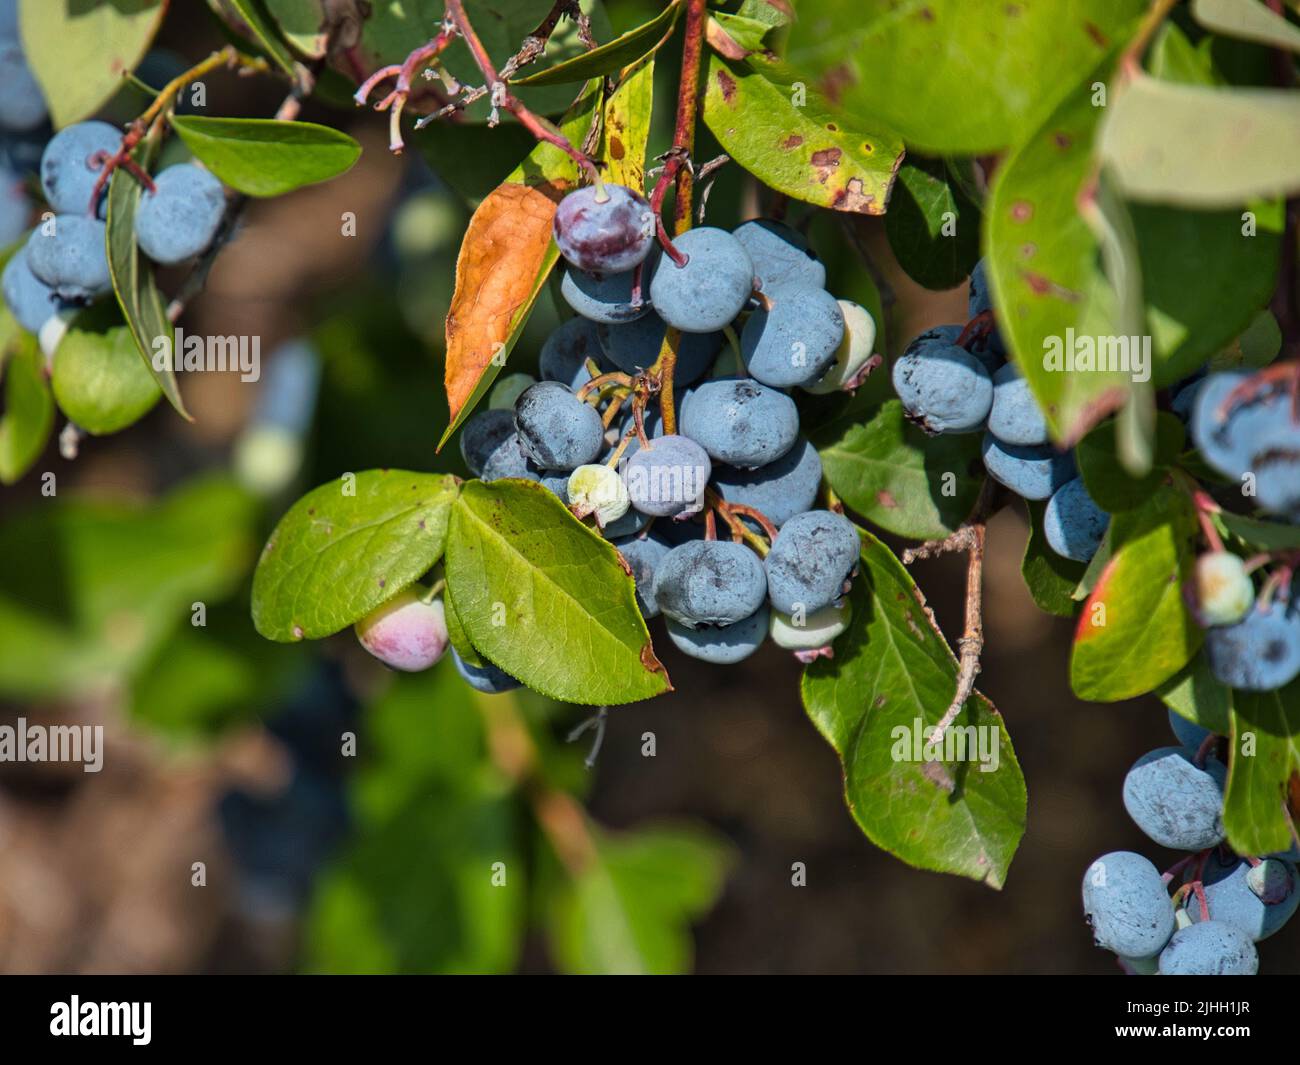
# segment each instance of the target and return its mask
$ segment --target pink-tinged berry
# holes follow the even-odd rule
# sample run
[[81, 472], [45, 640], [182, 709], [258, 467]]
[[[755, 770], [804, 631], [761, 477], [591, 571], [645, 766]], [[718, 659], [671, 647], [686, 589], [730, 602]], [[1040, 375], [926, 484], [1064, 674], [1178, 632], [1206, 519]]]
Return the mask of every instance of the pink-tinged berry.
[[357, 636], [362, 646], [372, 655], [393, 669], [406, 672], [418, 672], [430, 668], [441, 659], [447, 648], [449, 640], [444, 605], [441, 598], [425, 603], [414, 590], [407, 589], [379, 607], [355, 626]]

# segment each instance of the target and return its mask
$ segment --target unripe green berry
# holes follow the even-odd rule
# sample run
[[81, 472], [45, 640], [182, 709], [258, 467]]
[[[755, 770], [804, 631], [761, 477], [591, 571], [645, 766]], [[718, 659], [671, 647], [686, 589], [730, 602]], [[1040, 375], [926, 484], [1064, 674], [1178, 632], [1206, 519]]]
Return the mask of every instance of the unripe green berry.
[[588, 464], [577, 467], [569, 476], [567, 492], [570, 507], [578, 517], [594, 515], [598, 525], [602, 528], [624, 516], [630, 508], [630, 497], [623, 479], [614, 468], [601, 464]]
[[835, 353], [834, 362], [819, 381], [803, 386], [806, 391], [816, 394], [824, 394], [843, 389], [862, 369], [873, 354], [877, 331], [874, 320], [868, 311], [852, 301], [840, 299], [838, 303], [844, 320], [844, 336]]
[[530, 375], [523, 373], [514, 373], [501, 378], [495, 383], [489, 395], [488, 409], [498, 409], [513, 410], [516, 400], [527, 388], [536, 383], [536, 379]]
[[1232, 625], [1244, 618], [1254, 602], [1254, 587], [1241, 558], [1229, 552], [1217, 551], [1201, 555], [1196, 561], [1193, 578], [1196, 607], [1202, 624], [1206, 626]]
[[851, 609], [846, 598], [839, 605], [832, 604], [802, 618], [775, 610], [770, 611], [769, 633], [774, 643], [781, 648], [794, 651], [819, 649], [827, 646], [846, 629], [851, 618]]

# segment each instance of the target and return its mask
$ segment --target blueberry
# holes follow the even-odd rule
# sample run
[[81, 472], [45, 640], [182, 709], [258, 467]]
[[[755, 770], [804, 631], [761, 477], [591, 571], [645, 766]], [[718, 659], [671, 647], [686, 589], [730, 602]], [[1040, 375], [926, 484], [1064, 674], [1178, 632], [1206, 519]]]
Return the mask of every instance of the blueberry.
[[993, 376], [993, 402], [988, 418], [988, 430], [1002, 442], [1022, 446], [1034, 446], [1046, 444], [1050, 438], [1044, 414], [1032, 394], [1027, 381], [1012, 363], [1000, 368]]
[[57, 313], [64, 305], [53, 289], [34, 275], [29, 267], [27, 247], [22, 247], [10, 258], [3, 271], [2, 284], [5, 302], [19, 324], [30, 333], [38, 334], [46, 321]]
[[[86, 215], [90, 213], [90, 199], [103, 168], [103, 156], [116, 154], [122, 140], [122, 133], [111, 125], [98, 121], [80, 123], [64, 128], [51, 139], [42, 156], [40, 169], [42, 186], [47, 200], [57, 214]], [[106, 198], [103, 194], [97, 208], [100, 218], [104, 217]]]
[[[649, 368], [659, 356], [667, 329], [663, 319], [651, 311], [635, 321], [597, 326], [596, 333], [603, 353], [614, 366], [626, 373], [636, 373]], [[719, 332], [683, 333], [679, 343], [674, 375], [674, 386], [680, 389], [695, 382], [707, 372], [725, 341], [725, 335]]]
[[654, 439], [623, 462], [622, 476], [633, 506], [642, 513], [657, 517], [675, 517], [696, 512], [702, 509], [705, 489], [711, 474], [711, 463], [708, 455], [698, 443], [686, 437], [673, 434]]
[[600, 415], [594, 407], [578, 398], [567, 386], [554, 381], [542, 381], [526, 390], [519, 398], [515, 407], [515, 424], [523, 451], [537, 466], [547, 470], [571, 470], [594, 461], [600, 454], [605, 438]]
[[226, 204], [222, 183], [209, 172], [191, 163], [169, 166], [154, 177], [155, 191], [143, 191], [135, 219], [135, 230], [138, 243], [143, 253], [155, 262], [167, 265], [177, 264], [200, 254], [211, 244], [219, 228]]
[[615, 540], [614, 544], [630, 568], [635, 582], [637, 603], [644, 617], [650, 619], [658, 616], [660, 612], [654, 591], [656, 574], [661, 563], [673, 547], [656, 534], [652, 533], [644, 536], [637, 535]]
[[1077, 477], [1060, 487], [1051, 497], [1044, 512], [1044, 534], [1051, 549], [1063, 557], [1082, 562], [1090, 561], [1101, 544], [1110, 522], [1110, 516], [1095, 504], [1088, 493], [1082, 479]]
[[7, 132], [25, 132], [37, 128], [45, 121], [48, 112], [43, 94], [24, 56], [20, 42], [15, 35], [0, 39], [0, 130]]
[[1228, 477], [1236, 478], [1250, 468], [1250, 440], [1251, 405], [1241, 404], [1234, 407], [1224, 416], [1220, 410], [1229, 393], [1250, 375], [1240, 371], [1209, 375], [1197, 390], [1192, 402], [1191, 431], [1192, 438], [1203, 459], [1212, 467]]
[[1256, 503], [1260, 509], [1271, 513], [1292, 514], [1300, 505], [1300, 430], [1295, 443], [1289, 447], [1262, 447], [1253, 460], [1256, 477]]
[[761, 512], [778, 528], [795, 515], [811, 509], [816, 499], [822, 476], [822, 464], [816, 448], [807, 440], [801, 438], [784, 456], [772, 463], [752, 470], [743, 470], [725, 466], [716, 467], [713, 472], [713, 484], [725, 502], [750, 506]]
[[1180, 929], [1160, 953], [1158, 972], [1162, 975], [1255, 975], [1258, 970], [1258, 953], [1250, 937], [1232, 925], [1213, 920]]
[[488, 409], [474, 414], [466, 422], [461, 432], [459, 444], [462, 457], [466, 465], [474, 475], [480, 476], [495, 451], [509, 442], [515, 435], [513, 410]]
[[513, 373], [500, 378], [495, 382], [489, 394], [488, 401], [489, 408], [512, 411], [519, 396], [530, 386], [536, 382], [535, 378], [525, 373]]
[[1198, 556], [1193, 572], [1192, 597], [1198, 621], [1204, 626], [1234, 625], [1244, 618], [1254, 603], [1254, 587], [1244, 562], [1239, 556], [1225, 551], [1211, 551]]
[[675, 248], [689, 260], [679, 267], [668, 254], [661, 255], [652, 274], [650, 285], [651, 300], [659, 316], [670, 325], [688, 333], [716, 332], [729, 324], [745, 306], [753, 291], [754, 266], [748, 254], [738, 240], [726, 231], [709, 226], [689, 230], [674, 240]]
[[844, 335], [836, 350], [830, 367], [818, 380], [802, 385], [806, 390], [814, 394], [826, 394], [845, 389], [857, 376], [874, 353], [877, 332], [874, 320], [868, 311], [852, 301], [841, 299], [837, 301], [844, 323]]
[[[485, 461], [479, 475], [482, 481], [489, 482], [506, 478], [524, 479], [536, 482], [542, 482], [545, 475], [529, 459], [522, 446], [518, 433], [514, 432], [499, 445], [493, 449]], [[562, 479], [567, 485], [567, 474]]]
[[393, 669], [406, 672], [417, 672], [430, 668], [441, 659], [448, 646], [448, 634], [444, 605], [441, 598], [425, 603], [418, 593], [418, 588], [403, 591], [356, 623], [355, 630], [359, 642], [372, 655]]
[[560, 382], [576, 392], [592, 378], [585, 364], [588, 359], [593, 360], [602, 373], [614, 368], [604, 357], [597, 335], [595, 323], [581, 317], [576, 317], [560, 325], [544, 342], [539, 355], [539, 369], [542, 380]]
[[988, 418], [993, 400], [993, 383], [985, 366], [968, 352], [939, 338], [928, 339], [924, 336], [914, 341], [893, 367], [892, 376], [894, 387], [910, 419], [930, 434], [971, 432], [980, 429]]
[[616, 323], [632, 321], [644, 315], [649, 309], [647, 294], [649, 271], [643, 268], [642, 289], [634, 299], [635, 269], [619, 273], [606, 275], [588, 274], [570, 266], [566, 271], [561, 282], [561, 294], [573, 310], [582, 317], [598, 323]]
[[755, 469], [776, 461], [791, 450], [798, 436], [799, 423], [797, 408], [790, 396], [749, 379], [737, 378], [719, 378], [701, 383], [682, 404], [680, 421], [682, 433], [699, 443], [714, 460], [744, 469]]
[[1002, 444], [990, 433], [986, 433], [982, 445], [983, 460], [987, 471], [994, 479], [1027, 499], [1046, 500], [1077, 475], [1073, 456], [1068, 452], [1059, 452], [1049, 445], [1038, 447], [1024, 447]]
[[1190, 420], [1196, 397], [1206, 378], [1206, 369], [1202, 369], [1170, 387], [1170, 407], [1173, 413], [1186, 423]]
[[1184, 747], [1193, 751], [1198, 751], [1202, 744], [1213, 734], [1208, 730], [1190, 721], [1171, 709], [1167, 712], [1170, 728], [1180, 744]]
[[655, 575], [654, 596], [659, 608], [664, 615], [688, 627], [730, 625], [749, 617], [763, 605], [768, 589], [763, 567], [754, 552], [741, 543], [714, 541], [691, 541], [674, 548], [660, 561]]
[[987, 279], [985, 260], [980, 258], [973, 269], [970, 278], [968, 301], [968, 315], [973, 318], [982, 313], [993, 310], [993, 305], [991, 289]]
[[830, 511], [813, 510], [792, 517], [781, 527], [764, 562], [771, 602], [781, 612], [791, 614], [800, 611], [807, 617], [840, 600], [857, 565], [861, 547], [859, 533], [848, 518]]
[[31, 208], [26, 195], [22, 178], [0, 163], [0, 247], [6, 246], [14, 242], [27, 231]]
[[823, 289], [788, 286], [771, 303], [770, 309], [759, 308], [750, 315], [740, 338], [742, 359], [748, 371], [756, 380], [773, 387], [783, 388], [815, 383], [827, 372], [834, 360], [836, 351], [844, 337], [844, 318], [837, 301]]
[[764, 294], [774, 297], [784, 288], [792, 286], [802, 288], [824, 288], [826, 280], [826, 269], [801, 233], [782, 222], [765, 219], [754, 219], [741, 224], [732, 233], [748, 254], [754, 265], [756, 275]]
[[712, 664], [729, 665], [742, 661], [754, 653], [762, 644], [768, 633], [769, 609], [765, 602], [751, 616], [729, 625], [694, 628], [681, 624], [670, 618], [666, 624], [667, 633], [675, 646], [687, 655]]
[[453, 661], [460, 676], [475, 690], [488, 694], [497, 694], [507, 692], [520, 687], [520, 682], [485, 659], [482, 666], [476, 666], [465, 662], [453, 647], [452, 652]]
[[768, 632], [776, 645], [787, 650], [814, 650], [829, 646], [836, 638], [846, 630], [851, 619], [851, 608], [847, 599], [807, 615], [790, 615], [773, 609]]
[[34, 230], [26, 245], [30, 270], [42, 281], [51, 286], [61, 299], [79, 301], [89, 301], [112, 290], [105, 241], [105, 224], [99, 220], [77, 215], [57, 215], [49, 232], [44, 225]]
[[1172, 904], [1160, 874], [1149, 860], [1133, 852], [1121, 851], [1109, 853], [1094, 861], [1085, 874], [1082, 887], [1083, 909], [1097, 946], [1130, 958], [1150, 958], [1165, 947], [1174, 931], [1174, 914]]
[[1156, 843], [1177, 850], [1198, 851], [1217, 845], [1225, 836], [1222, 819], [1223, 785], [1226, 772], [1222, 764], [1211, 756], [1202, 769], [1193, 763], [1194, 751], [1179, 747], [1163, 747], [1147, 753], [1137, 760], [1127, 774], [1123, 786], [1123, 799], [1126, 810], [1139, 828]]
[[607, 539], [612, 541], [636, 536], [645, 530], [652, 520], [651, 516], [644, 514], [634, 508], [630, 508], [623, 516], [609, 523], [601, 529], [602, 535]]
[[1300, 674], [1300, 613], [1275, 599], [1266, 606], [1257, 605], [1237, 624], [1209, 628], [1206, 633], [1206, 651], [1212, 672], [1219, 681], [1233, 688], [1252, 691], [1270, 691], [1283, 687]]
[[556, 210], [553, 226], [557, 246], [565, 259], [580, 270], [590, 273], [613, 274], [631, 270], [646, 259], [654, 244], [656, 228], [654, 214], [647, 200], [629, 188], [614, 184], [584, 187], [565, 196]]
[[[1224, 860], [1214, 851], [1207, 858], [1202, 877], [1210, 919], [1236, 927], [1257, 942], [1267, 938], [1282, 928], [1294, 914], [1300, 902], [1300, 879], [1293, 864], [1269, 858], [1253, 868], [1248, 862], [1238, 859]], [[1200, 903], [1192, 896], [1184, 908], [1193, 922], [1202, 921]]]

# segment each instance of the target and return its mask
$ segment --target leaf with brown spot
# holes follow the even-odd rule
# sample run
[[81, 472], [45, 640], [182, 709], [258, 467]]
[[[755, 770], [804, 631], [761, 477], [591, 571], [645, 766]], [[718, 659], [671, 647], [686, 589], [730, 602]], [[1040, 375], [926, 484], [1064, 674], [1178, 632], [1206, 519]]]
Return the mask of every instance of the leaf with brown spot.
[[651, 54], [624, 71], [616, 87], [609, 94], [604, 104], [601, 157], [607, 163], [604, 170], [605, 180], [645, 192], [645, 162], [652, 115], [655, 56]]
[[[559, 200], [578, 184], [578, 168], [571, 158], [553, 145], [540, 142], [511, 175], [485, 198], [472, 216], [458, 255], [455, 288], [446, 322], [445, 386], [451, 420], [438, 445], [440, 451], [493, 383], [519, 336], [559, 255], [552, 239], [552, 220]], [[602, 85], [600, 80], [591, 81], [560, 123], [560, 129], [573, 145], [585, 142], [596, 116]]]
[[[858, 117], [839, 113], [822, 97], [805, 86], [774, 57], [759, 52], [740, 62], [713, 53], [707, 66], [704, 118], [716, 138], [737, 162], [769, 186], [793, 198], [838, 211], [874, 215], [883, 214], [894, 178], [903, 156], [903, 144], [893, 133], [875, 126], [866, 127]], [[805, 96], [797, 106], [795, 100], [801, 93]]]

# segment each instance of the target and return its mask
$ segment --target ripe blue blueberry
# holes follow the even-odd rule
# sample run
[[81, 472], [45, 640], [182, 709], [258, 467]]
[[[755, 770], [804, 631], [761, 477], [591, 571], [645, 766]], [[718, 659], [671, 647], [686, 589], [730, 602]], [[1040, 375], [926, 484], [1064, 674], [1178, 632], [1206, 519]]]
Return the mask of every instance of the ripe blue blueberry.
[[613, 540], [614, 545], [627, 563], [632, 572], [635, 584], [637, 602], [643, 616], [647, 619], [657, 617], [660, 612], [655, 595], [655, 576], [661, 563], [673, 547], [655, 533], [643, 536], [635, 535]]
[[649, 270], [643, 267], [641, 289], [634, 293], [635, 269], [615, 274], [589, 274], [570, 266], [565, 272], [560, 287], [562, 296], [575, 312], [586, 319], [600, 323], [615, 323], [628, 322], [641, 317], [649, 310], [648, 293]]
[[816, 448], [806, 439], [801, 439], [783, 456], [772, 463], [752, 470], [742, 470], [727, 466], [715, 467], [712, 482], [725, 502], [749, 506], [759, 510], [778, 528], [795, 515], [811, 509], [818, 493], [822, 475], [822, 464]]
[[844, 336], [844, 318], [836, 299], [821, 288], [800, 288], [789, 285], [771, 303], [770, 309], [758, 308], [750, 315], [741, 335], [741, 355], [747, 369], [756, 380], [773, 387], [784, 388], [815, 383], [828, 371]]
[[859, 375], [873, 355], [877, 334], [875, 321], [866, 309], [849, 300], [839, 299], [838, 303], [844, 322], [844, 335], [834, 354], [831, 366], [817, 381], [801, 386], [813, 394], [826, 394], [846, 389], [857, 383]]
[[135, 220], [135, 230], [138, 243], [144, 254], [157, 263], [168, 265], [177, 264], [200, 254], [211, 244], [219, 228], [226, 204], [223, 188], [220, 181], [208, 171], [190, 163], [169, 166], [154, 177], [155, 191], [145, 190], [141, 196]]
[[604, 442], [604, 432], [600, 414], [593, 406], [581, 400], [565, 385], [552, 381], [542, 381], [530, 387], [518, 399], [515, 409], [515, 424], [523, 451], [536, 465], [545, 470], [573, 470], [578, 466], [594, 462], [601, 452]]
[[1174, 931], [1175, 920], [1172, 904], [1159, 872], [1149, 860], [1133, 852], [1121, 851], [1109, 853], [1094, 861], [1084, 875], [1082, 889], [1083, 909], [1097, 946], [1131, 958], [1150, 958], [1165, 947]]
[[801, 233], [782, 222], [765, 219], [754, 219], [741, 224], [731, 232], [750, 256], [762, 293], [774, 297], [785, 287], [811, 288], [824, 288], [826, 280], [826, 269]]
[[655, 231], [654, 214], [647, 200], [629, 188], [615, 184], [583, 187], [565, 196], [557, 208], [553, 224], [554, 236], [561, 254], [570, 264], [587, 273], [614, 274], [631, 270], [645, 259], [654, 245]]
[[743, 469], [755, 469], [776, 461], [790, 451], [798, 437], [799, 421], [795, 402], [787, 395], [750, 379], [720, 378], [701, 383], [681, 405], [681, 433], [698, 442], [714, 460]]
[[576, 391], [592, 379], [586, 364], [588, 359], [595, 362], [600, 372], [606, 372], [614, 368], [604, 357], [596, 331], [596, 324], [580, 316], [568, 320], [551, 333], [543, 344], [539, 356], [539, 372], [543, 381], [557, 381]]
[[757, 651], [767, 637], [769, 622], [769, 608], [765, 602], [750, 616], [730, 625], [694, 628], [681, 624], [670, 618], [666, 624], [667, 633], [675, 646], [684, 653], [694, 658], [716, 665], [732, 665], [744, 660]]
[[659, 563], [655, 576], [654, 595], [660, 611], [666, 616], [688, 627], [731, 625], [751, 616], [764, 602], [768, 591], [763, 566], [752, 550], [741, 543], [715, 541], [690, 541], [672, 549]]
[[1208, 922], [1193, 924], [1176, 932], [1160, 954], [1158, 970], [1159, 975], [1256, 975], [1258, 971], [1258, 953], [1251, 938], [1239, 929], [1223, 922], [1212, 920]]
[[1181, 746], [1194, 751], [1198, 751], [1203, 742], [1213, 734], [1207, 729], [1190, 721], [1171, 709], [1168, 713], [1169, 726]]
[[[90, 214], [90, 200], [96, 184], [102, 173], [104, 158], [117, 152], [123, 133], [105, 122], [91, 121], [68, 126], [53, 137], [45, 148], [40, 165], [41, 182], [47, 200], [56, 214], [85, 215]], [[102, 193], [97, 208], [100, 219], [105, 216], [106, 197]]]
[[441, 659], [447, 648], [449, 639], [444, 604], [440, 598], [426, 603], [418, 593], [421, 588], [403, 590], [354, 625], [360, 644], [372, 655], [393, 669], [405, 672], [417, 672], [430, 668]]
[[[546, 476], [529, 459], [524, 450], [518, 432], [512, 432], [508, 437], [492, 450], [484, 462], [479, 475], [482, 481], [489, 482], [506, 478], [524, 479], [542, 483]], [[561, 478], [567, 485], [567, 473]]]
[[764, 562], [771, 602], [781, 613], [810, 615], [840, 600], [856, 568], [861, 548], [860, 537], [852, 522], [841, 514], [823, 510], [812, 510], [792, 517], [782, 525]]
[[999, 369], [993, 376], [993, 400], [988, 419], [988, 430], [1002, 442], [1022, 446], [1034, 446], [1046, 444], [1049, 438], [1047, 423], [1042, 411], [1032, 394], [1027, 381], [1013, 364], [1007, 364]]
[[[1248, 862], [1239, 859], [1223, 860], [1216, 851], [1207, 857], [1202, 877], [1208, 910], [1212, 920], [1234, 926], [1258, 942], [1280, 930], [1291, 918], [1300, 904], [1300, 881], [1294, 864], [1269, 858], [1253, 868]], [[1202, 921], [1199, 903], [1190, 897], [1185, 909], [1193, 922]], [[1259, 893], [1251, 887], [1252, 882], [1259, 887]]]
[[513, 410], [489, 409], [475, 413], [465, 424], [460, 435], [460, 449], [464, 462], [474, 475], [479, 476], [497, 449], [510, 443], [510, 438], [515, 436]]
[[985, 366], [967, 351], [939, 338], [929, 339], [924, 335], [912, 343], [893, 367], [892, 376], [894, 387], [909, 418], [930, 434], [971, 432], [983, 427], [993, 403], [993, 383]]
[[464, 661], [453, 647], [452, 656], [456, 669], [463, 679], [475, 690], [488, 694], [500, 694], [520, 687], [520, 682], [485, 659], [482, 666], [476, 666]]
[[1088, 493], [1082, 479], [1077, 477], [1064, 485], [1051, 496], [1044, 513], [1044, 534], [1051, 549], [1063, 557], [1082, 562], [1090, 561], [1101, 544], [1110, 522], [1110, 516], [1098, 507]]
[[[663, 319], [652, 311], [633, 321], [617, 324], [599, 324], [596, 331], [603, 354], [616, 367], [626, 373], [636, 373], [649, 368], [659, 356], [667, 329]], [[717, 332], [703, 333], [683, 333], [679, 344], [674, 374], [675, 387], [682, 388], [695, 382], [708, 371], [725, 340], [724, 334]]]
[[1197, 851], [1216, 846], [1225, 836], [1222, 819], [1223, 785], [1227, 770], [1213, 757], [1208, 758], [1203, 769], [1193, 762], [1195, 752], [1179, 747], [1164, 747], [1149, 752], [1137, 760], [1126, 775], [1123, 786], [1123, 799], [1126, 810], [1140, 829], [1157, 844], [1179, 850]]
[[982, 445], [983, 460], [987, 471], [993, 478], [1026, 499], [1046, 500], [1077, 475], [1077, 470], [1071, 453], [1057, 451], [1049, 445], [1038, 447], [1024, 447], [1002, 444], [990, 433], [985, 433]]
[[1224, 413], [1223, 404], [1233, 389], [1247, 378], [1248, 374], [1236, 371], [1212, 374], [1197, 388], [1192, 404], [1191, 427], [1192, 439], [1205, 461], [1220, 473], [1235, 479], [1251, 468], [1253, 427], [1259, 403], [1237, 404]]
[[648, 446], [640, 448], [623, 463], [622, 475], [633, 507], [641, 513], [657, 517], [674, 517], [694, 513], [702, 509], [705, 491], [712, 469], [708, 453], [695, 441], [683, 436], [672, 434], [649, 440]]
[[1275, 599], [1266, 605], [1257, 605], [1237, 624], [1211, 628], [1206, 631], [1206, 651], [1212, 671], [1217, 679], [1230, 687], [1251, 691], [1270, 691], [1283, 687], [1300, 674], [1300, 611]]
[[3, 271], [2, 282], [5, 303], [21, 326], [29, 332], [39, 334], [44, 323], [61, 309], [64, 305], [53, 289], [33, 274], [28, 263], [28, 251], [24, 246], [10, 258]]
[[59, 298], [76, 301], [89, 301], [110, 291], [112, 287], [105, 243], [105, 223], [80, 215], [58, 215], [51, 227], [41, 226], [34, 230], [26, 245], [30, 270], [41, 280], [53, 288]]
[[738, 240], [726, 231], [711, 227], [700, 227], [686, 232], [675, 239], [674, 246], [688, 261], [679, 267], [668, 254], [660, 256], [652, 275], [650, 286], [651, 301], [660, 317], [670, 325], [688, 333], [716, 332], [734, 320], [748, 302], [753, 290], [754, 266], [748, 254]]

